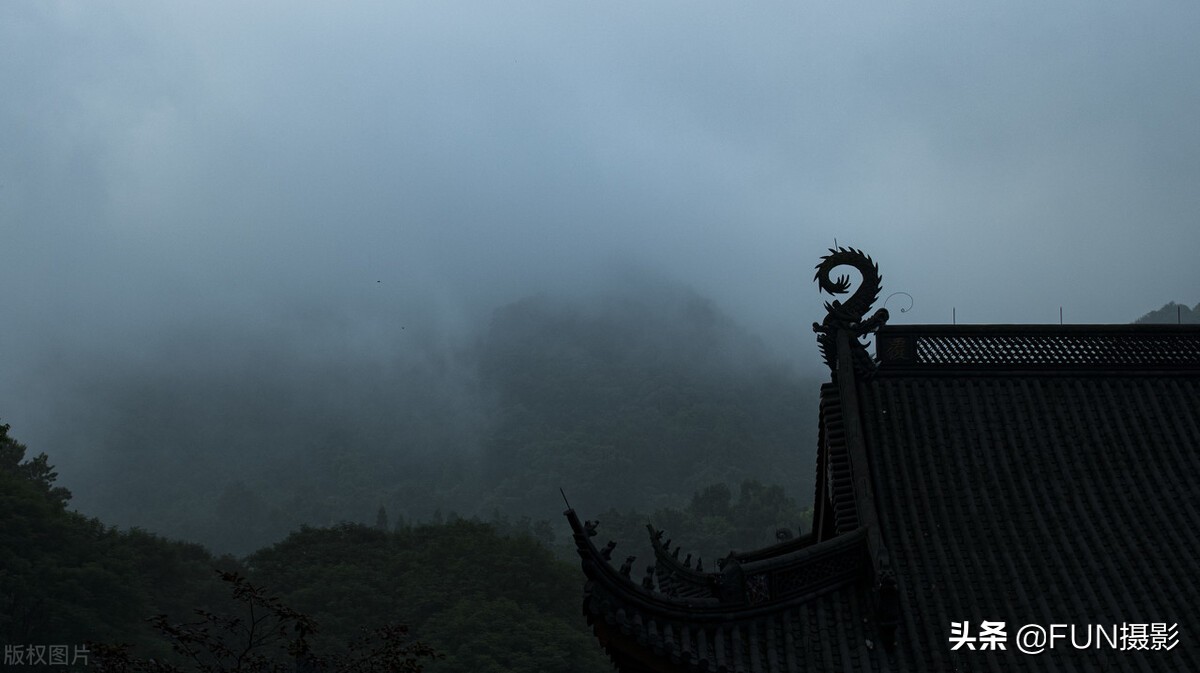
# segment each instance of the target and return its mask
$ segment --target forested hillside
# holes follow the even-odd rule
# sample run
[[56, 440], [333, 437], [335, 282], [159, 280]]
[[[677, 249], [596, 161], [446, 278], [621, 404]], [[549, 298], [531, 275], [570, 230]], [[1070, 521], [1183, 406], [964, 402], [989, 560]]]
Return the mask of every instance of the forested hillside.
[[808, 492], [814, 457], [816, 384], [806, 386], [792, 369], [766, 357], [756, 342], [706, 300], [690, 293], [646, 299], [614, 299], [586, 311], [542, 298], [523, 301], [496, 312], [480, 352], [481, 380], [494, 405], [483, 447], [483, 509], [538, 515], [559, 509], [558, 486], [564, 487], [575, 506], [585, 511], [616, 506], [650, 510], [667, 505], [682, 506], [696, 490], [714, 483], [736, 484], [747, 478], [766, 479]]
[[[298, 610], [319, 627], [308, 636], [316, 651], [336, 661], [347, 661], [347, 645], [367, 631], [388, 624], [406, 624], [410, 637], [432, 646], [443, 657], [428, 662], [426, 670], [461, 673], [539, 671], [603, 671], [608, 669], [579, 615], [579, 586], [573, 565], [556, 560], [550, 550], [526, 535], [501, 535], [491, 525], [460, 520], [443, 524], [380, 530], [350, 523], [324, 529], [305, 528], [241, 561], [214, 557], [199, 545], [179, 543], [136, 530], [123, 532], [67, 509], [71, 494], [54, 484], [55, 475], [45, 454], [27, 460], [26, 447], [7, 435], [8, 426], [0, 425], [0, 638], [1, 642], [25, 649], [67, 645], [70, 661], [85, 649], [77, 671], [96, 663], [102, 645], [128, 644], [137, 660], [173, 661], [197, 671], [189, 659], [170, 649], [174, 640], [154, 630], [147, 621], [156, 614], [174, 631], [223, 638], [229, 647], [252, 644], [242, 628], [252, 620], [268, 618], [261, 609], [256, 616], [234, 599], [214, 570], [243, 573], [290, 609]], [[289, 661], [286, 649], [260, 634], [261, 644], [250, 649]], [[242, 619], [242, 626], [223, 620], [222, 615]]]
[[161, 348], [128, 361], [79, 363], [76, 389], [54, 400], [68, 418], [52, 445], [77, 469], [68, 480], [87, 510], [105, 519], [203, 543], [216, 551], [245, 554], [300, 527], [374, 521], [381, 505], [393, 522], [428, 522], [451, 517], [544, 521], [542, 536], [562, 531], [560, 486], [579, 510], [684, 508], [694, 493], [717, 482], [736, 488], [746, 478], [783, 486], [804, 505], [811, 491], [818, 380], [806, 380], [706, 299], [683, 287], [645, 283], [587, 298], [530, 297], [494, 310], [489, 320], [451, 340], [435, 341], [418, 326], [396, 320], [375, 325], [368, 341], [352, 316], [309, 312], [268, 333], [237, 333], [207, 327], [165, 338]]
[[[89, 499], [124, 523], [142, 523], [169, 537], [133, 530], [123, 531], [74, 511], [45, 455], [28, 459], [25, 447], [4, 434], [1, 457], [3, 539], [0, 634], [6, 642], [128, 642], [136, 656], [164, 658], [170, 642], [144, 622], [152, 614], [186, 622], [197, 607], [215, 614], [239, 609], [213, 570], [239, 571], [321, 625], [313, 642], [326, 652], [340, 653], [361, 629], [398, 621], [444, 656], [424, 663], [432, 671], [569, 671], [608, 670], [579, 613], [578, 569], [562, 515], [561, 486], [579, 510], [602, 521], [601, 535], [620, 541], [622, 554], [649, 555], [645, 525], [650, 519], [710, 562], [732, 549], [768, 544], [776, 527], [804, 528], [810, 483], [816, 391], [706, 300], [681, 288], [661, 287], [582, 303], [535, 296], [498, 309], [487, 324], [454, 348], [412, 357], [395, 351], [386, 357], [325, 359], [289, 345], [223, 337], [206, 342], [193, 336], [173, 344], [168, 355], [118, 370], [85, 369], [85, 390], [93, 393], [87, 461]], [[168, 540], [181, 536], [242, 557], [217, 558], [201, 545]], [[78, 477], [83, 468], [68, 462], [62, 468]], [[212, 357], [183, 356], [203, 347]]]
[[[254, 647], [245, 626], [252, 622], [272, 627], [284, 620], [304, 620], [306, 644], [332, 662], [354, 661], [347, 646], [374, 628], [403, 624], [408, 630], [402, 644], [425, 643], [440, 656], [416, 659], [427, 671], [454, 673], [581, 672], [610, 670], [580, 614], [580, 578], [576, 562], [556, 559], [554, 551], [504, 516], [492, 523], [457, 518], [434, 524], [391, 526], [381, 511], [375, 526], [345, 523], [325, 528], [304, 527], [242, 559], [216, 558], [203, 548], [135, 530], [123, 532], [67, 509], [71, 494], [55, 484], [56, 475], [45, 453], [29, 459], [26, 447], [8, 435], [8, 425], [0, 427], [0, 580], [0, 641], [36, 647], [68, 645], [72, 659], [79, 648], [95, 663], [107, 645], [129, 644], [126, 654], [149, 669], [169, 661], [197, 671], [171, 644], [217, 643], [200, 651], [215, 670], [230, 670], [228, 660], [208, 658], [223, 648], [246, 646], [266, 660], [290, 666], [289, 642], [297, 637], [295, 630], [264, 638]], [[692, 545], [712, 561], [731, 547], [769, 541], [773, 522], [799, 522], [805, 517], [781, 489], [746, 481], [735, 500], [723, 482], [700, 490], [682, 510], [662, 509], [655, 513], [683, 545]], [[624, 540], [621, 553], [646, 554], [644, 514], [611, 512], [603, 516], [605, 534]], [[243, 573], [277, 609], [249, 612], [248, 602], [233, 600], [215, 571]]]
[[211, 607], [219, 602], [224, 591], [214, 579], [213, 568], [236, 569], [234, 559], [216, 559], [200, 545], [175, 542], [137, 530], [120, 531], [98, 520], [67, 509], [71, 493], [55, 485], [56, 476], [45, 454], [27, 458], [27, 448], [8, 434], [9, 426], [0, 424], [0, 642], [7, 644], [81, 644], [87, 640], [127, 642], [151, 648], [152, 653], [163, 654], [166, 650], [144, 627], [144, 618], [160, 613], [183, 615], [197, 607]]

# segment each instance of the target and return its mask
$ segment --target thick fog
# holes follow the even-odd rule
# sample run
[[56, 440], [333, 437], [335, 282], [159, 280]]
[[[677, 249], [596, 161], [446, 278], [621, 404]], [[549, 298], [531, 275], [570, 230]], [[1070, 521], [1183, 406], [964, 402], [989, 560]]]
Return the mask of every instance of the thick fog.
[[[1094, 322], [1127, 323], [1169, 301], [1200, 302], [1200, 46], [1200, 7], [1184, 3], [910, 3], [853, 7], [796, 3], [274, 3], [30, 2], [0, 4], [0, 418], [35, 449], [48, 451], [85, 504], [88, 466], [97, 480], [116, 478], [89, 460], [89, 447], [137, 432], [137, 417], [268, 428], [276, 443], [295, 418], [382, 418], [368, 393], [399, 378], [435, 382], [387, 393], [388, 404], [432, 397], [457, 424], [453, 446], [469, 447], [482, 403], [471, 354], [497, 309], [535, 294], [590, 306], [603, 297], [637, 297], [639, 285], [690, 289], [761, 341], [766, 351], [815, 377], [821, 364], [808, 324], [822, 316], [811, 268], [833, 243], [861, 248], [881, 264], [885, 291], [911, 294], [914, 306], [892, 322], [1026, 322]], [[177, 426], [161, 450], [203, 455], [205, 445], [181, 446]], [[265, 442], [248, 428], [235, 434], [248, 448]], [[414, 423], [455, 423], [412, 411]], [[161, 411], [179, 396], [190, 399], [176, 414]], [[196, 400], [224, 400], [200, 414]]]

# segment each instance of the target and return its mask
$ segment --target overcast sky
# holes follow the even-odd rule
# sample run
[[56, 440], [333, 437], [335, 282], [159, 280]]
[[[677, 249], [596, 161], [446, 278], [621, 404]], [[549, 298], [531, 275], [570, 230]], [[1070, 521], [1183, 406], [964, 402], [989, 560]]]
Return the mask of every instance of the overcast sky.
[[139, 348], [169, 325], [250, 323], [300, 305], [349, 306], [353, 315], [398, 314], [444, 326], [526, 293], [583, 291], [627, 268], [691, 284], [773, 341], [799, 340], [818, 359], [806, 324], [822, 317], [811, 269], [834, 240], [868, 251], [882, 267], [885, 290], [911, 293], [916, 306], [893, 322], [962, 322], [1056, 322], [1062, 305], [1068, 322], [1128, 322], [1169, 301], [1200, 303], [1200, 6], [1195, 3], [1013, 2], [974, 3], [422, 2], [0, 2], [0, 375], [9, 379], [49, 352]]

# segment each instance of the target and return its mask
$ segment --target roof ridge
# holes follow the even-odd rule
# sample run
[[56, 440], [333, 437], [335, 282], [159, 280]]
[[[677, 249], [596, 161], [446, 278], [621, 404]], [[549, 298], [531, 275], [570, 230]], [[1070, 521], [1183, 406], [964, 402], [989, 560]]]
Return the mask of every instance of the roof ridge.
[[1054, 370], [1076, 368], [1094, 370], [1098, 367], [1172, 370], [1200, 368], [1200, 326], [1194, 325], [884, 325], [877, 332], [877, 352], [881, 367], [953, 367], [956, 371], [965, 367], [1036, 369]]

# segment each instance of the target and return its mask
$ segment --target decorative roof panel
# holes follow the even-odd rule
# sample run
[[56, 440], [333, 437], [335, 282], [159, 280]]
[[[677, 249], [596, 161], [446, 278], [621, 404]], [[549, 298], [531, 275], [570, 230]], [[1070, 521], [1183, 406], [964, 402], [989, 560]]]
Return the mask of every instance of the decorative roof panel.
[[897, 366], [938, 365], [960, 367], [993, 367], [997, 366], [1051, 368], [1103, 367], [1112, 368], [1200, 368], [1200, 328], [1195, 326], [1103, 325], [1020, 325], [986, 326], [915, 325], [911, 326], [884, 326], [877, 334], [877, 353], [881, 363]]

